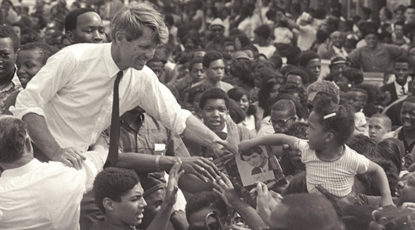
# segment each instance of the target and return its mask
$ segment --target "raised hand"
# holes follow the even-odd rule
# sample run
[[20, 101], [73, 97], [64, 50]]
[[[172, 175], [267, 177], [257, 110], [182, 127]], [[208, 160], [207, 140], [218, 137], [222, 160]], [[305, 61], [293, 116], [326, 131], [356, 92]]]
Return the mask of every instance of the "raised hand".
[[270, 224], [270, 220], [273, 209], [278, 205], [282, 198], [281, 196], [275, 195], [274, 196], [269, 192], [268, 187], [264, 184], [260, 182], [258, 182], [256, 187], [257, 193], [257, 204], [256, 209], [258, 213], [261, 217], [264, 222]]
[[177, 194], [178, 188], [178, 182], [180, 177], [184, 172], [182, 169], [182, 163], [179, 159], [178, 162], [177, 160], [171, 169], [170, 169], [168, 182], [167, 183], [166, 191], [165, 195], [164, 202], [169, 205], [173, 205], [176, 201]]
[[213, 181], [214, 191], [221, 196], [221, 197], [229, 207], [233, 207], [234, 203], [241, 200], [235, 190], [233, 185], [229, 178], [223, 173], [220, 173], [220, 176], [219, 176]]

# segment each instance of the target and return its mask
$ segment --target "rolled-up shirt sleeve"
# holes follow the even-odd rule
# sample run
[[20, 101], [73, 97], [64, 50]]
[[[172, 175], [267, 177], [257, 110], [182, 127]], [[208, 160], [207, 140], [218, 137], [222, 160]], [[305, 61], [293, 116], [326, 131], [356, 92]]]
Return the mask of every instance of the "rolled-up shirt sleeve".
[[174, 132], [178, 134], [182, 134], [186, 127], [186, 121], [189, 116], [191, 116], [191, 112], [187, 110], [181, 108], [176, 99], [169, 89], [159, 81], [157, 77], [149, 68], [142, 69], [144, 73], [141, 82], [137, 85], [139, 105], [149, 114], [162, 122], [163, 125]]
[[76, 63], [75, 59], [67, 49], [64, 49], [48, 59], [47, 63], [41, 69], [31, 80], [23, 91], [21, 91], [17, 97], [15, 107], [10, 109], [15, 116], [21, 119], [25, 115], [29, 113], [34, 113], [45, 117], [44, 106], [56, 95], [59, 90], [67, 84], [73, 71], [76, 67]]

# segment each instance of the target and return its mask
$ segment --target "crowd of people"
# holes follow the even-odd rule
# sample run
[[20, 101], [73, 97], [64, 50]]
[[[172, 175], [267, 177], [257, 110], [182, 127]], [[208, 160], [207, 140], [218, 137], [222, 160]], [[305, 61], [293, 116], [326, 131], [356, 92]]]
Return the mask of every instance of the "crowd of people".
[[[382, 7], [377, 15], [364, 6], [361, 14], [349, 19], [344, 16], [344, 7], [337, 0], [316, 9], [294, 2], [265, 0], [171, 1], [75, 1], [70, 5], [64, 0], [48, 2], [40, 0], [31, 9], [22, 2], [2, 0], [0, 10], [0, 225], [0, 229], [131, 229], [222, 230], [226, 229], [357, 230], [387, 229], [394, 230], [415, 229], [415, 5], [400, 5], [393, 9]], [[239, 160], [251, 166], [247, 175], [258, 175], [272, 170], [273, 179], [258, 179], [254, 185], [246, 185], [242, 177]]]

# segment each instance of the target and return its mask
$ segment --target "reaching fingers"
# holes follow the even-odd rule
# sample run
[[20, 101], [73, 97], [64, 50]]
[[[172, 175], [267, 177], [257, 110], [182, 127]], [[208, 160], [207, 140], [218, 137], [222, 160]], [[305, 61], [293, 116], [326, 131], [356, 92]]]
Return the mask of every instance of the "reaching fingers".
[[221, 178], [228, 187], [232, 187], [233, 189], [233, 185], [229, 178], [223, 173], [221, 172], [220, 174]]
[[205, 158], [201, 157], [201, 161], [209, 166], [210, 166], [211, 170], [212, 168], [212, 173], [217, 174], [221, 173], [220, 172], [218, 168], [216, 166], [212, 161], [212, 159]]
[[222, 140], [218, 140], [217, 143], [221, 145], [226, 149], [232, 153], [236, 154], [237, 152], [237, 148], [233, 145], [226, 141]]
[[70, 162], [71, 166], [72, 167], [73, 167], [78, 170], [82, 168], [82, 161], [81, 159], [76, 157], [76, 155], [68, 153], [67, 152], [66, 156], [63, 156], [65, 159], [66, 160]]

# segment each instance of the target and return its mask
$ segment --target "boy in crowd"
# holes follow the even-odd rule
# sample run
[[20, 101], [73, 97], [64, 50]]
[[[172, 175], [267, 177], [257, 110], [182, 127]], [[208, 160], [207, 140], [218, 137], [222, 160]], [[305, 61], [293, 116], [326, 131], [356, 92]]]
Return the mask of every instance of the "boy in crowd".
[[355, 129], [354, 134], [362, 134], [366, 136], [369, 136], [369, 132], [367, 122], [364, 114], [362, 110], [367, 101], [368, 96], [366, 91], [362, 89], [358, 88], [353, 88], [348, 92], [347, 93], [347, 97], [348, 103], [352, 106], [355, 111]]
[[[229, 98], [227, 94], [222, 90], [218, 88], [213, 88], [206, 91], [202, 94], [200, 98], [199, 107], [201, 111], [201, 116], [204, 124], [210, 129], [223, 139], [229, 141], [229, 143], [237, 145], [242, 140], [250, 139], [252, 136], [251, 132], [244, 126], [235, 124], [232, 120], [229, 115]], [[202, 155], [206, 157], [212, 157], [211, 152], [203, 151], [199, 146], [193, 145], [185, 142], [188, 148], [190, 153], [198, 155]], [[204, 155], [209, 154], [211, 155]]]
[[[58, 51], [58, 49], [45, 43], [39, 42], [34, 42], [32, 43], [28, 43], [20, 47], [19, 53], [18, 53], [16, 65], [17, 65], [17, 74], [21, 84], [24, 89], [28, 83], [46, 63], [49, 57]], [[11, 114], [9, 111], [9, 107], [15, 105], [16, 99], [19, 92], [17, 91], [8, 97], [5, 103], [5, 113]]]
[[230, 84], [222, 81], [222, 80], [225, 75], [225, 64], [224, 59], [221, 53], [217, 51], [209, 51], [203, 58], [203, 66], [205, 74], [205, 78], [192, 86], [189, 90], [189, 99], [190, 99], [189, 103], [193, 103], [193, 101], [197, 100], [198, 96], [202, 93], [208, 89], [213, 88], [218, 88], [226, 92], [234, 87]]
[[18, 81], [15, 75], [16, 70], [15, 66], [17, 57], [17, 52], [19, 48], [19, 41], [17, 36], [14, 32], [12, 28], [8, 26], [0, 26], [0, 52], [1, 56], [0, 59], [2, 68], [0, 70], [0, 113], [3, 113], [7, 109], [5, 103], [8, 96], [20, 90], [20, 82], [18, 85]]
[[391, 131], [391, 127], [392, 127], [390, 118], [385, 115], [375, 114], [373, 116], [369, 118], [368, 122], [369, 128], [369, 137], [376, 142], [378, 142], [382, 140], [384, 135], [389, 132]]
[[[144, 210], [147, 204], [143, 197], [144, 191], [142, 187], [138, 176], [131, 170], [116, 168], [107, 168], [97, 175], [94, 182], [94, 186], [95, 200], [98, 206], [105, 215], [105, 220], [97, 223], [92, 229], [97, 229], [101, 230], [110, 229], [133, 229], [142, 222]], [[183, 172], [181, 169], [181, 162], [177, 161], [170, 171], [170, 178], [166, 189], [166, 193], [160, 208], [151, 223], [146, 229], [149, 230], [162, 230], [167, 229], [173, 206], [176, 200], [177, 186], [179, 178]]]

